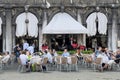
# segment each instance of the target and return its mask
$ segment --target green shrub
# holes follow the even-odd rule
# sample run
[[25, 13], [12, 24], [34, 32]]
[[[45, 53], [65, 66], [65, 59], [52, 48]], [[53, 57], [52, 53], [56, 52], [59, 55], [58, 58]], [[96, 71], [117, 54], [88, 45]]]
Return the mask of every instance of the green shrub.
[[[75, 50], [74, 50], [67, 51], [71, 54], [75, 54], [76, 51]], [[63, 52], [64, 51], [57, 51], [57, 53], [61, 55]]]
[[83, 54], [92, 54], [94, 52], [90, 50], [87, 51], [82, 51]]
[[[83, 54], [92, 54], [94, 52], [90, 50], [86, 50], [88, 51], [82, 51]], [[75, 54], [76, 52], [76, 50], [72, 50], [68, 51], [70, 54]], [[60, 55], [62, 55], [63, 51], [58, 51], [56, 52]]]

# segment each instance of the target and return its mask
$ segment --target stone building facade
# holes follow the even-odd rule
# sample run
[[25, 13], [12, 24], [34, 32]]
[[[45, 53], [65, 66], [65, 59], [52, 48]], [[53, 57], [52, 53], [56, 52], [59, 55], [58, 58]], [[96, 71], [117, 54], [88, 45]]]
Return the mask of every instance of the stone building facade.
[[[48, 24], [52, 18], [56, 13], [61, 12], [65, 12], [71, 15], [74, 19], [78, 20], [78, 16], [80, 15], [82, 20], [81, 21], [84, 26], [86, 26], [86, 20], [89, 15], [94, 12], [100, 12], [106, 15], [107, 19], [108, 19], [107, 30], [107, 35], [103, 35], [97, 34], [95, 36], [91, 37], [87, 37], [84, 35], [82, 43], [85, 45], [87, 43], [88, 46], [89, 41], [91, 41], [95, 39], [97, 39], [98, 42], [101, 42], [102, 46], [105, 46], [109, 48], [109, 49], [116, 50], [118, 46], [118, 42], [120, 39], [120, 31], [119, 33], [120, 27], [119, 29], [120, 21], [120, 0], [46, 0], [48, 1], [44, 0], [0, 0], [0, 16], [2, 20], [2, 24], [1, 27], [2, 31], [2, 35], [0, 37], [0, 45], [1, 51], [12, 51], [14, 46], [15, 46], [17, 39], [16, 34], [15, 36], [16, 22], [15, 24], [17, 16], [24, 12], [26, 12], [26, 10], [29, 12], [33, 13], [37, 18], [39, 22], [38, 25], [39, 30], [38, 34], [39, 34], [37, 38], [32, 38], [36, 40], [37, 40], [39, 45], [38, 44], [39, 49], [41, 49], [40, 46], [42, 46], [42, 39], [45, 37], [49, 39], [50, 35], [46, 36], [43, 36], [42, 31], [45, 15], [46, 16]], [[50, 6], [48, 9], [46, 1], [47, 2], [51, 5]], [[81, 37], [78, 34], [79, 38]], [[92, 45], [92, 44], [93, 43], [89, 44]]]

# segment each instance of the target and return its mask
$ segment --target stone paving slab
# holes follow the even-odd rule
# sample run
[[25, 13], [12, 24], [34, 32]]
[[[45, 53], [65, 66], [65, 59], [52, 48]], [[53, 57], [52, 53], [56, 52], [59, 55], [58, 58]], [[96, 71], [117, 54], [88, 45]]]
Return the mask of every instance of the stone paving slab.
[[94, 72], [90, 70], [81, 70], [78, 72], [61, 72], [57, 71], [41, 72], [36, 72], [24, 73], [20, 73], [14, 70], [9, 70], [11, 71], [4, 70], [6, 71], [0, 72], [0, 80], [120, 80], [120, 72], [109, 72], [111, 71], [103, 72]]

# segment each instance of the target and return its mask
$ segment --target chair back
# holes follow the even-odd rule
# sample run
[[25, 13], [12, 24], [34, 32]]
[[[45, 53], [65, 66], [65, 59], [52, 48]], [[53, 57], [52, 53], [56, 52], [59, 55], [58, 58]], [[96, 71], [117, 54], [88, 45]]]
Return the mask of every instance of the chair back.
[[57, 64], [61, 64], [61, 56], [56, 56], [56, 58]]
[[101, 62], [102, 58], [97, 58], [96, 57], [95, 64], [101, 64]]
[[90, 63], [92, 63], [92, 57], [90, 56], [86, 56], [85, 58], [85, 62]]
[[21, 65], [21, 61], [20, 58], [17, 58], [18, 64]]
[[76, 56], [71, 56], [71, 64], [77, 64], [77, 62], [78, 60]]
[[67, 64], [67, 57], [61, 57], [61, 64]]
[[43, 64], [47, 64], [48, 62], [48, 58], [46, 56], [43, 60]]

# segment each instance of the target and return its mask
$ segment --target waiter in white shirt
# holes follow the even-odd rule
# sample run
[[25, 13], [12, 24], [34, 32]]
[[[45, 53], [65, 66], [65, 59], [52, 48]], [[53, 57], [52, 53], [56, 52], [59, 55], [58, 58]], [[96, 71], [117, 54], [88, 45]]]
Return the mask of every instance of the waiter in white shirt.
[[32, 55], [34, 52], [34, 48], [31, 44], [27, 49]]
[[26, 50], [29, 46], [29, 45], [26, 40], [23, 44], [23, 50]]

